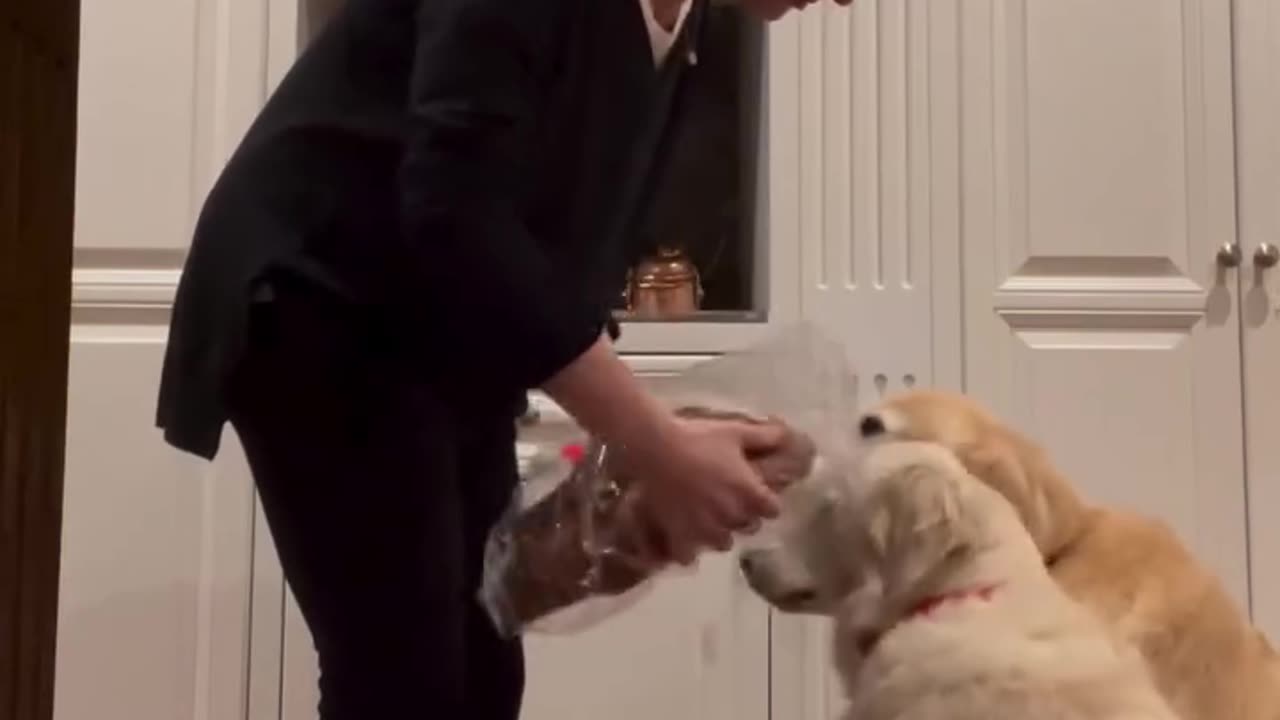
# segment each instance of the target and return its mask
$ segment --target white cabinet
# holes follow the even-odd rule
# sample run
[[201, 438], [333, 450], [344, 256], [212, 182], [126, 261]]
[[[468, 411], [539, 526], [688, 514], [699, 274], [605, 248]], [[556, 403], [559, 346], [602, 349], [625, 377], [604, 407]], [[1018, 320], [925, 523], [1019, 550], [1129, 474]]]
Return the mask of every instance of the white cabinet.
[[[1280, 529], [1265, 513], [1280, 504], [1278, 273], [1252, 260], [1260, 244], [1280, 241], [1280, 82], [1280, 0], [1140, 0], [1119, 4], [1097, 0], [860, 0], [848, 9], [816, 6], [769, 28], [750, 280], [755, 321], [709, 314], [699, 322], [631, 324], [622, 343], [637, 371], [654, 382], [698, 359], [749, 343], [782, 322], [810, 318], [846, 342], [858, 369], [862, 400], [913, 384], [965, 388], [1041, 439], [1088, 495], [1168, 518], [1271, 636], [1280, 638]], [[74, 315], [57, 706], [58, 720], [313, 720], [315, 665], [308, 635], [289, 599], [233, 434], [220, 460], [209, 467], [169, 451], [150, 427], [167, 311], [197, 206], [226, 154], [331, 2], [283, 0], [128, 0], [84, 6]], [[526, 720], [666, 718], [829, 720], [838, 710], [822, 623], [771, 615], [744, 587], [727, 558], [708, 558], [698, 573], [670, 580], [630, 613], [581, 637], [531, 639]], [[1238, 269], [1217, 264], [1217, 250], [1235, 242], [1242, 252]], [[573, 432], [551, 414], [539, 432]]]
[[966, 386], [1046, 443], [1058, 462], [1092, 497], [1153, 512], [1171, 521], [1242, 602], [1248, 595], [1238, 273], [1214, 262], [1218, 246], [1235, 238], [1235, 181], [1232, 96], [1231, 8], [1226, 2], [1152, 0], [1113, 5], [1086, 0], [1063, 3], [1012, 1], [965, 3], [962, 21], [963, 147]]
[[[846, 108], [845, 59], [851, 48], [875, 48], [859, 67], [879, 90], [881, 120], [901, 101], [903, 76], [930, 110], [929, 185], [952, 223], [938, 229], [938, 205], [908, 215], [910, 227], [934, 227], [934, 258], [958, 245], [957, 265], [946, 271], [962, 285], [960, 330], [934, 351], [959, 349], [962, 386], [1044, 442], [1067, 473], [1094, 499], [1147, 511], [1168, 520], [1269, 634], [1280, 638], [1280, 575], [1273, 569], [1280, 536], [1263, 514], [1280, 498], [1280, 453], [1275, 448], [1277, 382], [1272, 371], [1280, 346], [1273, 273], [1250, 258], [1260, 243], [1280, 241], [1275, 198], [1280, 189], [1280, 89], [1272, 79], [1279, 47], [1274, 2], [1238, 0], [1237, 43], [1233, 48], [1231, 5], [1197, 0], [1116, 4], [1088, 1], [966, 0], [962, 3], [867, 4], [854, 9], [850, 32], [839, 11], [805, 16], [800, 31], [814, 58], [802, 68], [802, 77], [842, 75], [834, 90], [814, 80], [814, 98], [801, 100], [823, 119]], [[832, 718], [835, 689], [823, 673], [828, 654], [821, 623], [775, 622], [775, 717]], [[878, 135], [880, 163], [903, 127], [916, 128], [909, 115]], [[1239, 239], [1245, 257], [1238, 269], [1218, 260], [1218, 251]], [[930, 56], [934, 73], [921, 76], [900, 70], [905, 47], [906, 68]], [[914, 250], [912, 234], [896, 232], [892, 241], [899, 258]], [[829, 169], [836, 147], [804, 158]], [[855, 356], [876, 336], [851, 338]], [[935, 303], [933, 323], [951, 320]], [[866, 235], [854, 242], [881, 242], [884, 235]], [[1243, 226], [1237, 235], [1237, 192]]]
[[1280, 285], [1280, 267], [1267, 267], [1267, 247], [1280, 246], [1280, 129], [1280, 88], [1275, 69], [1280, 66], [1280, 4], [1275, 0], [1252, 0], [1236, 5], [1235, 26], [1238, 233], [1239, 245], [1245, 260], [1239, 273], [1238, 318], [1242, 333], [1243, 371], [1240, 382], [1244, 390], [1247, 498], [1252, 610], [1256, 622], [1274, 640], [1280, 640], [1280, 524], [1268, 512], [1280, 506]]
[[[1105, 3], [1093, 1], [967, 0], [962, 3], [856, 3], [851, 16], [839, 11], [809, 14], [798, 24], [808, 56], [801, 72], [807, 117], [843, 121], [849, 105], [859, 109], [851, 137], [871, 124], [871, 162], [882, 164], [872, 218], [906, 217], [907, 223], [887, 226], [891, 258], [910, 257], [916, 250], [912, 228], [932, 228], [932, 257], [959, 263], [932, 275], [944, 303], [916, 322], [951, 323], [951, 301], [962, 315], [957, 332], [935, 339], [934, 356], [956, 364], [964, 388], [1043, 441], [1063, 468], [1092, 498], [1149, 512], [1171, 521], [1202, 561], [1214, 568], [1244, 607], [1251, 599], [1262, 627], [1280, 638], [1280, 618], [1261, 601], [1280, 592], [1280, 577], [1270, 570], [1280, 537], [1262, 519], [1264, 496], [1275, 500], [1280, 458], [1265, 440], [1278, 385], [1258, 371], [1277, 350], [1272, 304], [1258, 288], [1270, 281], [1246, 259], [1238, 270], [1217, 263], [1218, 248], [1237, 239], [1231, 5], [1200, 0]], [[1268, 70], [1278, 58], [1273, 3], [1240, 0], [1252, 22], [1238, 46], [1253, 63], [1241, 88], [1240, 194], [1253, 202], [1256, 242], [1276, 239], [1277, 99]], [[836, 689], [823, 674], [828, 652], [821, 623], [783, 621], [774, 624], [775, 716], [818, 720], [832, 717]], [[886, 185], [916, 168], [910, 148], [921, 148], [924, 180], [908, 186], [930, 197], [920, 205], [885, 203]], [[803, 156], [802, 178], [841, 167], [848, 152], [843, 137]], [[902, 316], [883, 312], [881, 332], [898, 349]], [[854, 233], [855, 243], [886, 243], [885, 226]], [[849, 338], [856, 357], [867, 343], [884, 342], [874, 333]], [[868, 85], [879, 92], [864, 106], [846, 99]], [[836, 212], [848, 212], [849, 193], [839, 193]], [[1245, 447], [1245, 398], [1249, 398], [1249, 447]], [[804, 219], [830, 219], [815, 206]], [[908, 160], [892, 174], [882, 163]], [[959, 279], [961, 296], [944, 294]], [[930, 141], [912, 145], [913, 131]], [[855, 181], [852, 208], [860, 207]]]
[[243, 460], [234, 444], [211, 466], [167, 450], [153, 428], [156, 386], [164, 347], [168, 309], [198, 204], [232, 145], [261, 103], [266, 84], [263, 5], [255, 0], [126, 0], [82, 6], [77, 186], [64, 527], [54, 712], [60, 720], [240, 720], [244, 716], [253, 538], [253, 495]]

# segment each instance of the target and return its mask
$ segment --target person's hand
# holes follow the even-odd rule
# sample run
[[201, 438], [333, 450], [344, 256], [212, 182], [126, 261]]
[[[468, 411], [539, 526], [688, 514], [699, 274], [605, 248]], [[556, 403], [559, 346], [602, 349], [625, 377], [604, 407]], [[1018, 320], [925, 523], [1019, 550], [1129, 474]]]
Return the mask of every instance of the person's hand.
[[653, 442], [625, 449], [627, 469], [640, 484], [645, 514], [655, 527], [665, 556], [682, 564], [691, 564], [700, 549], [708, 547], [723, 551], [731, 549], [733, 532], [750, 532], [761, 519], [775, 517], [779, 511], [778, 499], [747, 459], [747, 453], [764, 453], [776, 449], [783, 440], [785, 430], [777, 425], [720, 420], [673, 418]]
[[681, 419], [650, 395], [616, 354], [607, 338], [602, 335], [594, 344], [542, 386], [586, 430], [618, 450], [626, 472], [640, 484], [641, 515], [653, 528], [662, 557], [689, 564], [701, 547], [729, 548], [733, 531], [749, 531], [761, 517], [772, 517], [778, 513], [778, 499], [746, 459], [746, 453], [769, 453], [785, 440], [786, 430], [776, 425], [705, 419]]

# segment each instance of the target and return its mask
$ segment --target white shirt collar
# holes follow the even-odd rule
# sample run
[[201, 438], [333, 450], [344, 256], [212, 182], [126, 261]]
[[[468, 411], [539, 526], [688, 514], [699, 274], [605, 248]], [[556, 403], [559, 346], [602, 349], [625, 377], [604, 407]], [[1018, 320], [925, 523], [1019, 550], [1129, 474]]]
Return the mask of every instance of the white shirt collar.
[[653, 11], [652, 0], [639, 0], [647, 28], [653, 53], [655, 65], [661, 65], [669, 53], [676, 39], [692, 5], [692, 0], [683, 0], [675, 23], [671, 31], [664, 28], [656, 19]]

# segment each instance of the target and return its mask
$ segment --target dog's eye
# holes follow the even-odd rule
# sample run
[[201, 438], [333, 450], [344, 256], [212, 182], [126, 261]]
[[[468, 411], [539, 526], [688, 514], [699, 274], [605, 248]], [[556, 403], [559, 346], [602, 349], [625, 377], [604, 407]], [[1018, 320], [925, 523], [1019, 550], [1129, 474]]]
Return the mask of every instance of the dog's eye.
[[879, 415], [871, 414], [864, 416], [860, 423], [860, 433], [862, 437], [867, 438], [876, 436], [885, 433], [886, 429], [882, 419]]

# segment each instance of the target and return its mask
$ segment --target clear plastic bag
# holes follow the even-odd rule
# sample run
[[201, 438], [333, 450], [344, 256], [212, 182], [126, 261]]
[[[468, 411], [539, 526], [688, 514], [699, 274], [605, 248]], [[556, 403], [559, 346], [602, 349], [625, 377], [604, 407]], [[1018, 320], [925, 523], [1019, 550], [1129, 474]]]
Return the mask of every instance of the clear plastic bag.
[[[544, 464], [521, 481], [505, 514], [489, 533], [480, 599], [499, 631], [508, 636], [529, 632], [562, 634], [580, 631], [635, 604], [662, 574], [674, 570], [650, 550], [657, 545], [653, 520], [647, 516], [636, 483], [616, 450], [594, 438], [564, 456], [565, 462]], [[769, 485], [782, 490], [813, 472], [817, 463], [828, 463], [849, 456], [857, 441], [853, 425], [858, 412], [856, 380], [841, 346], [808, 324], [793, 326], [757, 346], [696, 365], [664, 384], [662, 399], [684, 415], [783, 423], [789, 432], [779, 452], [750, 459]]]

